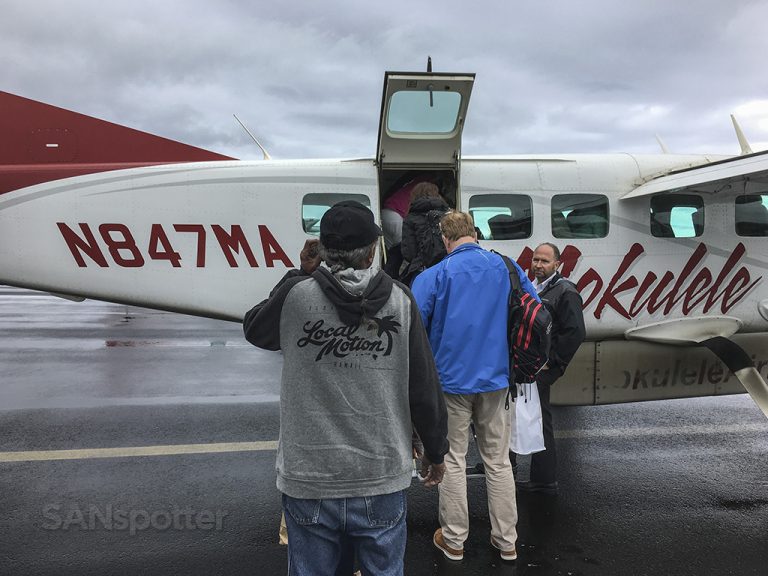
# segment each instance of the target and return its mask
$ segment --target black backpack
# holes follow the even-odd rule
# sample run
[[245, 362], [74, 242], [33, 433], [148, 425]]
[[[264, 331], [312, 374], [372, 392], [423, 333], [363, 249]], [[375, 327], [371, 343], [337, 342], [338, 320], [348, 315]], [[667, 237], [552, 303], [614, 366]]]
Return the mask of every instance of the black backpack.
[[552, 322], [551, 316], [545, 306], [523, 290], [516, 267], [508, 257], [500, 254], [508, 269], [511, 285], [508, 309], [510, 372], [510, 384], [534, 382], [537, 374], [547, 362], [550, 346]]
[[442, 233], [440, 227], [440, 221], [447, 212], [437, 209], [431, 209], [426, 214], [426, 225], [419, 231], [418, 246], [419, 254], [424, 268], [428, 268], [440, 262], [447, 253], [442, 238]]

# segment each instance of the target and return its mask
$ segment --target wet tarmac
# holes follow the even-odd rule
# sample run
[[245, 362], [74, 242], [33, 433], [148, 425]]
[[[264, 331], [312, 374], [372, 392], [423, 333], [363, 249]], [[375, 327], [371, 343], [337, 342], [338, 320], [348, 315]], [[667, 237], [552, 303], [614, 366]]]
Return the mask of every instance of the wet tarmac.
[[[278, 428], [279, 354], [262, 352], [243, 342], [239, 325], [98, 302], [75, 303], [29, 291], [0, 287], [0, 575], [176, 574], [195, 575], [286, 574], [285, 549], [276, 542], [281, 505], [274, 483], [274, 449]], [[488, 544], [489, 526], [483, 479], [469, 479], [471, 531], [462, 563], [447, 561], [431, 547], [431, 534], [437, 526], [437, 494], [415, 483], [409, 491], [407, 575], [460, 574], [577, 575], [768, 575], [768, 423], [746, 394], [730, 397], [556, 409], [561, 488], [558, 497], [519, 494], [519, 560], [503, 564]], [[519, 475], [525, 480], [528, 462], [522, 460]]]

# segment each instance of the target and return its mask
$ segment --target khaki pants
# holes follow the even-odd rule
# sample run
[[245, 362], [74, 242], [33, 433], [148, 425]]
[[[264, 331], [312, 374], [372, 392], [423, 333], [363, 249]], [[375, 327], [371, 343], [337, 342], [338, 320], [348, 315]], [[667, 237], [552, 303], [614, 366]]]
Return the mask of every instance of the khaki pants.
[[510, 416], [504, 407], [507, 388], [499, 391], [467, 395], [444, 394], [448, 416], [448, 439], [450, 443], [450, 451], [445, 457], [446, 471], [443, 481], [439, 486], [439, 519], [446, 544], [453, 548], [461, 549], [469, 534], [469, 524], [466, 479], [466, 457], [470, 431], [470, 421], [474, 422], [478, 448], [485, 467], [491, 535], [497, 547], [505, 552], [515, 549], [517, 514], [515, 484], [508, 453], [510, 433]]

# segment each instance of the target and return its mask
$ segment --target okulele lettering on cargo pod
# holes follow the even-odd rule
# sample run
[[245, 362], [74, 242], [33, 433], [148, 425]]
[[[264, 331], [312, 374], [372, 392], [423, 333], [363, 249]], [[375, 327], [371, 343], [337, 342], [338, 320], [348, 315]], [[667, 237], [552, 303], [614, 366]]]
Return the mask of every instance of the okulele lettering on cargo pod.
[[[79, 231], [62, 222], [58, 222], [57, 226], [78, 267], [87, 267], [90, 263], [102, 267], [110, 267], [110, 259], [115, 266], [130, 268], [143, 267], [147, 260], [164, 261], [177, 268], [182, 266], [182, 255], [173, 246], [171, 238], [163, 225], [152, 223], [148, 238], [140, 244], [127, 225], [119, 223], [105, 223], [98, 225], [97, 230], [106, 251], [104, 251], [90, 225], [86, 223], [78, 223]], [[242, 254], [251, 268], [259, 267], [259, 262], [241, 226], [232, 224], [227, 231], [223, 225], [213, 224], [208, 226], [201, 224], [174, 224], [172, 235], [176, 241], [181, 235], [190, 234], [196, 237], [196, 251], [194, 259], [197, 268], [205, 267], [208, 244], [212, 244], [208, 230], [212, 232], [217, 245], [225, 257], [230, 267], [237, 268], [238, 264], [235, 254]], [[274, 267], [277, 261], [287, 268], [293, 268], [293, 264], [270, 230], [266, 225], [258, 225], [259, 236], [265, 267]]]
[[[665, 271], [660, 276], [651, 270], [641, 279], [633, 274], [628, 274], [630, 268], [637, 264], [646, 251], [640, 243], [634, 243], [621, 261], [616, 271], [607, 282], [597, 270], [590, 268], [578, 279], [572, 278], [583, 297], [585, 309], [595, 302], [594, 317], [600, 319], [606, 309], [610, 309], [627, 319], [635, 318], [644, 311], [651, 314], [661, 311], [662, 315], [667, 315], [680, 303], [683, 315], [688, 315], [700, 306], [701, 312], [706, 313], [719, 305], [719, 312], [726, 313], [740, 301], [762, 280], [762, 276], [753, 279], [748, 269], [744, 266], [736, 267], [747, 250], [740, 242], [727, 258], [719, 271], [713, 271], [706, 265], [695, 272], [707, 254], [707, 246], [700, 242], [679, 273]], [[567, 245], [561, 254], [562, 275], [569, 278], [582, 254], [574, 245]], [[533, 251], [525, 247], [517, 262], [525, 269], [530, 269]]]
[[[640, 389], [663, 388], [679, 386], [685, 387], [723, 384], [728, 383], [733, 375], [720, 361], [709, 359], [703, 359], [695, 364], [687, 364], [678, 359], [671, 365], [647, 369], [623, 370], [623, 382], [614, 386], [616, 388], [636, 390]], [[767, 377], [768, 356], [759, 357], [754, 353], [751, 358], [756, 369], [763, 377]]]

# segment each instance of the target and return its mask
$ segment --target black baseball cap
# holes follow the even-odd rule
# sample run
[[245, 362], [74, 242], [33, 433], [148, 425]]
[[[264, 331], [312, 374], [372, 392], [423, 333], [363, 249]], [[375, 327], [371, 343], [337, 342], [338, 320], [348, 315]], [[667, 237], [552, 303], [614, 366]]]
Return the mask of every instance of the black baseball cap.
[[347, 200], [333, 205], [323, 216], [320, 223], [320, 242], [327, 248], [341, 250], [351, 250], [371, 245], [383, 233], [374, 220], [374, 216], [370, 209], [357, 201]]

